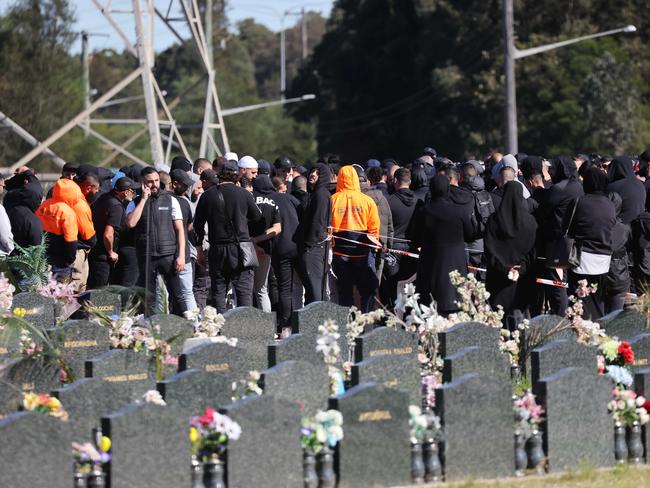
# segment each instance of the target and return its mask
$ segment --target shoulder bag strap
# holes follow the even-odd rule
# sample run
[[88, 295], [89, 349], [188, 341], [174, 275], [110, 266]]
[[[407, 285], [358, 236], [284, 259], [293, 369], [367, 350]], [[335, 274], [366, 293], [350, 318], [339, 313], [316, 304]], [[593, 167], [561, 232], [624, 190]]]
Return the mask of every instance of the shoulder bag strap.
[[218, 198], [223, 209], [224, 217], [233, 237], [237, 244], [239, 244], [239, 239], [238, 234], [235, 230], [229, 215], [228, 215], [225, 202], [221, 189], [218, 186], [214, 188], [217, 192]]
[[565, 238], [567, 237], [572, 224], [575, 213], [580, 197], [578, 197], [575, 202], [574, 206], [572, 210], [571, 216], [566, 229], [563, 236]]

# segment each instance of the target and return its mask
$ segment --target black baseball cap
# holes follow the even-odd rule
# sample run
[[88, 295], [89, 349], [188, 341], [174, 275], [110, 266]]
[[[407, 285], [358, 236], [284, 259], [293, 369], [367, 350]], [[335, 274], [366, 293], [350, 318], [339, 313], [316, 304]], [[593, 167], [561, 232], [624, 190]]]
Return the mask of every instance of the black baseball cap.
[[170, 177], [172, 182], [179, 182], [187, 186], [192, 186], [193, 181], [190, 177], [187, 172], [181, 169], [173, 169], [170, 173]]
[[128, 177], [120, 177], [116, 182], [114, 187], [115, 191], [119, 192], [123, 192], [128, 190], [132, 190], [136, 191], [138, 186], [135, 182]]
[[66, 162], [62, 168], [62, 173], [76, 173], [79, 169], [79, 164], [70, 162]]
[[[216, 184], [220, 183], [217, 174], [214, 170], [208, 169], [202, 172], [200, 176], [200, 181], [204, 181]], [[228, 164], [227, 162], [226, 165]]]

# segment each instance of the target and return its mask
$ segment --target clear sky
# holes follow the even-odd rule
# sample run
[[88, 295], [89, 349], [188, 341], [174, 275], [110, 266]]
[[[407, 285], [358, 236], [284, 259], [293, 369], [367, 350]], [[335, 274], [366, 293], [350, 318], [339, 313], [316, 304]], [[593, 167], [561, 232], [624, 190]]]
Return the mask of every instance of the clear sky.
[[[286, 11], [299, 12], [303, 6], [307, 9], [321, 12], [324, 16], [328, 16], [334, 0], [229, 0], [227, 10], [228, 18], [231, 24], [248, 17], [254, 17], [256, 21], [264, 24], [274, 31], [280, 31], [282, 13]], [[99, 50], [107, 48], [112, 48], [121, 51], [123, 47], [123, 42], [99, 11], [91, 0], [71, 0], [71, 4], [76, 8], [77, 26], [78, 31], [84, 30], [92, 34], [110, 35], [109, 37], [91, 36], [89, 40], [91, 50]], [[135, 36], [132, 13], [119, 13], [132, 10], [132, 0], [111, 0], [110, 9], [115, 12], [111, 14], [132, 42]], [[155, 49], [159, 52], [175, 42], [176, 38], [167, 28], [163, 22], [157, 18], [154, 28], [155, 38]], [[180, 4], [181, 0], [154, 0], [154, 4], [162, 13], [166, 14], [171, 1], [172, 5], [170, 17], [182, 17]], [[173, 27], [185, 38], [189, 37], [189, 30], [185, 28], [185, 22], [174, 22]], [[288, 15], [285, 24], [290, 25], [296, 21], [296, 16]], [[103, 6], [108, 0], [98, 0]], [[72, 50], [80, 52], [80, 45]]]

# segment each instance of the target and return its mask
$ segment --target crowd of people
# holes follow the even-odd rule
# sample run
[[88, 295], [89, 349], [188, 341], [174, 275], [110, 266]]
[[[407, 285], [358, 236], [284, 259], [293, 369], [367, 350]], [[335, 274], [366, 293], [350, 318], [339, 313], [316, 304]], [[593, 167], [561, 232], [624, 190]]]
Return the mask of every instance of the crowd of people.
[[546, 312], [563, 315], [568, 305], [568, 296], [584, 279], [597, 290], [585, 300], [585, 318], [597, 318], [622, 307], [628, 295], [643, 292], [650, 273], [650, 150], [638, 156], [603, 157], [597, 154], [547, 159], [535, 156], [492, 153], [483, 161], [454, 162], [428, 148], [410, 164], [399, 164], [393, 159], [371, 159], [362, 164], [344, 164], [337, 155], [327, 155], [309, 169], [281, 156], [273, 163], [229, 152], [213, 161], [175, 157], [169, 166], [143, 167], [136, 164], [113, 171], [91, 165], [66, 163], [59, 178], [46, 195], [36, 172], [25, 166], [0, 182], [3, 200], [0, 210], [0, 256], [40, 244], [45, 234], [49, 264], [57, 280], [73, 282], [77, 291], [113, 285], [142, 287], [147, 292], [146, 313], [153, 313], [163, 292], [168, 295], [171, 312], [179, 314], [211, 304], [221, 313], [233, 306], [254, 306], [277, 313], [279, 332], [289, 327], [292, 310], [315, 301], [330, 300], [346, 306], [356, 305], [363, 311], [395, 306], [399, 282], [414, 281], [422, 303], [434, 301], [441, 315], [458, 311], [458, 295], [449, 278], [449, 272], [474, 273], [487, 284], [491, 305], [504, 307], [504, 326]]

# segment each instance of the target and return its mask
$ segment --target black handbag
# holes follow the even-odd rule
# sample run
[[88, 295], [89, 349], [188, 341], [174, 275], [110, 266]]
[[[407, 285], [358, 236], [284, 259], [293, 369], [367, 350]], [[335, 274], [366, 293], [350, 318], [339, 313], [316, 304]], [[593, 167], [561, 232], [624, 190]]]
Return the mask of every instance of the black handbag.
[[567, 226], [562, 237], [548, 242], [545, 249], [545, 256], [546, 258], [545, 265], [550, 268], [557, 268], [564, 269], [572, 267], [579, 266], [580, 262], [580, 244], [572, 238], [568, 236], [569, 230], [572, 224], [575, 213], [579, 201], [579, 197], [575, 203]]
[[218, 187], [216, 189], [220, 203], [223, 208], [223, 213], [226, 221], [237, 244], [239, 257], [238, 258], [239, 266], [243, 269], [257, 268], [259, 266], [259, 262], [254, 244], [249, 241], [241, 242], [238, 235], [226, 210], [225, 200], [221, 191]]

